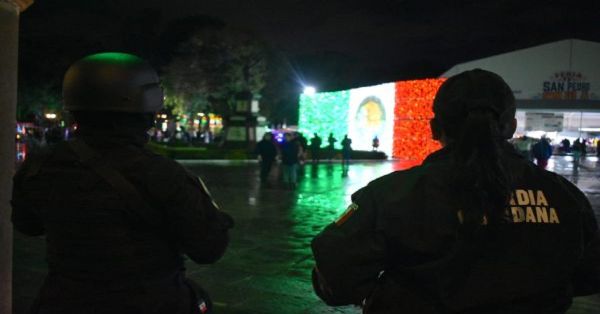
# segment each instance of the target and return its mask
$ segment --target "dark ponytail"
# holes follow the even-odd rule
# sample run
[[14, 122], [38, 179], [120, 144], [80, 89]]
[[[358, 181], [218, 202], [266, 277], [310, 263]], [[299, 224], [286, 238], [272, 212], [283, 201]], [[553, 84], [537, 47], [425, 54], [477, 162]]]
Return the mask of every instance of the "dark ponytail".
[[442, 84], [434, 100], [434, 132], [439, 131], [436, 136], [442, 138], [449, 147], [452, 157], [450, 184], [457, 198], [457, 208], [462, 214], [462, 223], [466, 230], [475, 230], [484, 223], [495, 224], [505, 217], [504, 213], [509, 201], [512, 185], [512, 180], [506, 164], [506, 139], [511, 138], [514, 131], [515, 100], [510, 88], [498, 74], [475, 68], [452, 77]]
[[468, 229], [472, 230], [485, 222], [490, 223], [496, 223], [504, 217], [504, 211], [508, 203], [512, 184], [510, 174], [503, 163], [503, 141], [496, 113], [486, 107], [469, 111], [463, 125], [462, 129], [455, 142], [453, 152], [454, 186], [458, 197], [459, 205], [462, 209], [463, 225]]

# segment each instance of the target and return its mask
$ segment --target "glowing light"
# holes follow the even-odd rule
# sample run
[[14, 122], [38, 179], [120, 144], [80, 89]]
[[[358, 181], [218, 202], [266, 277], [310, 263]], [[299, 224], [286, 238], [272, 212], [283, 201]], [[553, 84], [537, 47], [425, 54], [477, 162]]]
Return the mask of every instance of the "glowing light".
[[311, 96], [316, 94], [316, 88], [312, 86], [306, 86], [304, 89], [303, 94], [308, 95], [306, 96]]
[[352, 146], [356, 150], [371, 150], [372, 139], [376, 134], [380, 140], [380, 149], [390, 156], [419, 164], [430, 152], [440, 149], [440, 144], [432, 139], [429, 122], [433, 116], [432, 105], [435, 94], [444, 79], [427, 79], [421, 80], [405, 81], [335, 92], [319, 93], [312, 95], [300, 94], [299, 119], [298, 130], [310, 138], [314, 132], [318, 134], [323, 138], [323, 146], [327, 145], [327, 137], [331, 132], [338, 141], [336, 147], [338, 147], [345, 133], [353, 140]]
[[396, 83], [396, 102], [395, 113], [394, 136], [393, 156], [402, 159], [422, 161], [428, 154], [437, 150], [441, 147], [439, 143], [433, 140], [429, 124], [430, 119], [433, 118], [432, 104], [436, 93], [444, 79], [427, 79], [423, 80], [403, 81]]
[[392, 149], [394, 130], [395, 83], [389, 83], [374, 86], [352, 89], [350, 91], [348, 126], [348, 135], [352, 140], [352, 149], [357, 150], [370, 151], [372, 148], [372, 140], [377, 135], [381, 143], [379, 149], [384, 152], [387, 156], [392, 156]]
[[284, 140], [284, 134], [282, 133], [277, 133], [275, 136], [276, 141], [280, 143], [282, 143]]
[[125, 53], [115, 52], [102, 52], [104, 53], [99, 53], [85, 57], [84, 60], [90, 61], [103, 62], [109, 61], [109, 62], [125, 64], [139, 64], [144, 63], [144, 60], [134, 55], [129, 54]]
[[298, 131], [304, 134], [307, 138], [311, 138], [315, 132], [324, 140], [322, 146], [327, 146], [327, 137], [331, 132], [337, 140], [338, 147], [344, 135], [348, 133], [348, 125], [347, 121], [349, 106], [350, 90], [343, 91], [318, 93], [311, 96], [300, 94], [299, 118]]
[[586, 132], [600, 132], [600, 128], [589, 127], [587, 128], [579, 128], [579, 131]]
[[160, 117], [163, 119], [166, 119], [167, 117], [167, 115], [166, 114], [162, 114]]
[[46, 113], [45, 116], [46, 118], [51, 120], [56, 118], [58, 116], [54, 113]]

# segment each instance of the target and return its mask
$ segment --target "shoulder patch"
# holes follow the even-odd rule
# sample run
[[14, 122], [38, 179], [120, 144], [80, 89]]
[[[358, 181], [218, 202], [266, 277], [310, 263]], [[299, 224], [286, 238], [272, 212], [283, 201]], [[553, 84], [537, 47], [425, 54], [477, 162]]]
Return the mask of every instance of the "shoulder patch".
[[353, 203], [349, 205], [346, 210], [335, 222], [336, 225], [339, 226], [346, 222], [354, 213], [358, 208], [358, 205], [354, 203]]

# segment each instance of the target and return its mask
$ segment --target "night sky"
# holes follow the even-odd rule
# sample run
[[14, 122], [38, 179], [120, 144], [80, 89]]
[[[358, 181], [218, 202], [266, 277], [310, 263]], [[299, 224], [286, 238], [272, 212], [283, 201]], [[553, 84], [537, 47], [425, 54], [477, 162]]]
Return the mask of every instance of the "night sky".
[[69, 0], [38, 0], [21, 16], [21, 75], [26, 79], [62, 76], [66, 66], [84, 55], [101, 50], [119, 50], [137, 53], [145, 57], [158, 46], [149, 43], [162, 35], [169, 24], [179, 18], [194, 15], [212, 16], [223, 21], [226, 25], [254, 32], [266, 41], [270, 46], [289, 65], [291, 80], [313, 84], [320, 90], [333, 90], [412, 78], [435, 77], [458, 63], [567, 38], [600, 41], [600, 1], [530, 1], [520, 0], [438, 1], [354, 1], [350, 0], [304, 1], [230, 0], [206, 1], [172, 0], [167, 1], [151, 0], [138, 1], [98, 0], [91, 1]]

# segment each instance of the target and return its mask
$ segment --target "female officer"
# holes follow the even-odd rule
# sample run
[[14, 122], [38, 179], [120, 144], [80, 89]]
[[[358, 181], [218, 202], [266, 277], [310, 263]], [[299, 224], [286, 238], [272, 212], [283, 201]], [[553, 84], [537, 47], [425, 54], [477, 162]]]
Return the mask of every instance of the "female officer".
[[315, 292], [329, 305], [357, 304], [363, 306], [364, 313], [563, 313], [570, 307], [572, 296], [596, 293], [600, 290], [600, 262], [598, 228], [588, 200], [575, 186], [562, 177], [537, 167], [518, 154], [506, 140], [512, 137], [516, 127], [514, 97], [508, 85], [496, 74], [478, 69], [462, 73], [447, 80], [438, 91], [433, 108], [435, 116], [430, 125], [434, 138], [442, 143], [443, 149], [429, 155], [421, 166], [389, 174], [373, 181], [352, 195], [352, 203], [344, 214], [315, 237], [312, 246], [316, 262], [313, 277]]

